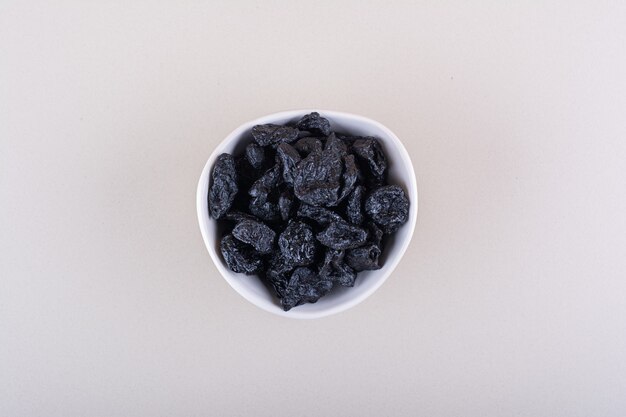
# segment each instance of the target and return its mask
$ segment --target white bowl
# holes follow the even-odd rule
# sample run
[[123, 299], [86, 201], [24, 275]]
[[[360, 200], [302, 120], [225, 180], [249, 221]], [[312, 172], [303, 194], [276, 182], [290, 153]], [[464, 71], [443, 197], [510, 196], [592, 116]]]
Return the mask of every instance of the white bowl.
[[[217, 268], [230, 286], [251, 303], [269, 312], [290, 318], [318, 318], [341, 312], [358, 304], [374, 293], [392, 273], [402, 258], [412, 237], [416, 222], [418, 203], [418, 197], [415, 174], [409, 155], [397, 136], [380, 123], [362, 116], [334, 111], [314, 109], [288, 111], [271, 114], [245, 123], [233, 131], [218, 145], [209, 158], [201, 174], [197, 191], [197, 211], [201, 233], [209, 253]], [[312, 111], [316, 111], [329, 120], [333, 130], [346, 132], [353, 135], [372, 136], [378, 138], [387, 157], [389, 168], [388, 183], [401, 185], [408, 194], [410, 201], [409, 217], [407, 223], [388, 238], [380, 258], [383, 268], [373, 271], [364, 271], [359, 273], [354, 287], [349, 288], [337, 286], [328, 294], [315, 303], [301, 305], [285, 312], [268, 288], [255, 276], [234, 273], [227, 268], [221, 256], [219, 245], [222, 230], [214, 219], [209, 219], [207, 197], [211, 171], [217, 157], [223, 153], [240, 153], [251, 140], [250, 131], [254, 125], [269, 123], [282, 124], [295, 121]]]

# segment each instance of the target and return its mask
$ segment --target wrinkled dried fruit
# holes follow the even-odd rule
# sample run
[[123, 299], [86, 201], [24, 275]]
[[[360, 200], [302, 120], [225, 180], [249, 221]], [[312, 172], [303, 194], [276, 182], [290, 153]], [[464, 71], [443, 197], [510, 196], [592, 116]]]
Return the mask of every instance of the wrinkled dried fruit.
[[321, 232], [317, 234], [316, 238], [325, 246], [335, 249], [346, 249], [358, 247], [366, 242], [368, 235], [367, 231], [359, 227], [343, 222], [333, 222]]
[[339, 190], [341, 186], [341, 178], [342, 168], [341, 157], [324, 152], [316, 152], [310, 154], [297, 165], [295, 172], [293, 185], [295, 195], [302, 201], [315, 206], [331, 206], [336, 205], [339, 195]]
[[314, 303], [333, 288], [333, 281], [321, 279], [312, 269], [305, 267], [300, 267], [295, 269], [291, 275], [289, 282], [284, 292], [284, 295], [281, 301], [284, 310], [287, 311], [299, 304], [306, 303]]
[[235, 162], [233, 157], [228, 154], [221, 154], [216, 160], [212, 174], [212, 182], [209, 188], [208, 197], [208, 204], [210, 217], [217, 219], [221, 218], [231, 207], [238, 191], [237, 178], [237, 174], [235, 170]]
[[284, 231], [280, 234], [278, 243], [282, 254], [288, 263], [298, 266], [305, 266], [313, 263], [316, 253], [315, 240], [313, 232], [310, 226], [303, 222], [291, 220]]
[[408, 218], [409, 201], [402, 188], [396, 185], [390, 185], [381, 187], [372, 192], [367, 198], [365, 204], [365, 211], [370, 218], [387, 234], [395, 232], [398, 228], [406, 222]]
[[327, 225], [333, 222], [342, 222], [343, 220], [341, 216], [334, 212], [328, 209], [321, 207], [312, 206], [305, 203], [301, 203], [299, 207], [297, 212], [297, 216], [311, 219], [321, 225]]
[[337, 283], [343, 286], [350, 287], [354, 285], [357, 275], [353, 269], [344, 262], [345, 252], [346, 251], [327, 248], [324, 260], [319, 272], [319, 276]]
[[276, 157], [280, 162], [282, 166], [282, 174], [284, 182], [288, 184], [292, 184], [293, 180], [294, 172], [297, 164], [301, 159], [300, 154], [290, 145], [286, 143], [281, 143], [277, 148], [277, 152]]
[[354, 156], [352, 155], [348, 155], [343, 157], [344, 166], [343, 181], [342, 187], [340, 191], [339, 197], [337, 203], [339, 203], [345, 199], [352, 191], [358, 178], [359, 174], [358, 170], [356, 166]]
[[377, 139], [370, 137], [365, 138], [360, 138], [355, 140], [352, 145], [352, 150], [358, 158], [361, 166], [368, 172], [367, 180], [371, 184], [380, 185], [384, 183], [386, 179], [387, 167], [387, 163], [385, 155], [380, 144]]
[[345, 142], [337, 137], [333, 132], [328, 137], [324, 148], [324, 152], [329, 153], [333, 155], [337, 155], [342, 157], [347, 155], [347, 146]]
[[255, 143], [250, 143], [245, 150], [245, 154], [248, 161], [252, 167], [256, 169], [260, 169], [263, 165], [265, 161], [265, 155], [264, 148]]
[[298, 129], [291, 127], [272, 124], [266, 124], [262, 125], [257, 125], [252, 128], [252, 135], [255, 141], [261, 146], [266, 146], [270, 145], [275, 146], [283, 142], [289, 143], [295, 141], [298, 137]]
[[361, 225], [364, 220], [363, 203], [365, 192], [366, 190], [364, 186], [356, 186], [348, 198], [346, 208], [346, 216], [348, 220], [352, 223], [357, 225]]
[[254, 247], [259, 253], [264, 254], [271, 252], [273, 248], [276, 234], [270, 227], [259, 221], [249, 220], [242, 220], [233, 228], [232, 235], [240, 241]]
[[378, 259], [381, 253], [381, 251], [377, 245], [373, 244], [369, 244], [364, 246], [352, 249], [346, 250], [345, 263], [358, 272], [368, 270], [376, 270], [381, 268]]
[[274, 289], [279, 298], [283, 298], [287, 286], [289, 282], [290, 276], [294, 268], [294, 265], [288, 262], [282, 254], [281, 252], [277, 251], [273, 252], [268, 262], [268, 267], [265, 273], [265, 278]]
[[278, 207], [281, 218], [283, 221], [287, 221], [291, 216], [292, 211], [294, 204], [294, 197], [291, 191], [287, 188], [280, 196], [278, 202]]
[[228, 212], [223, 216], [223, 219], [236, 222], [239, 222], [243, 220], [251, 220], [256, 221], [260, 220], [256, 217], [250, 214], [240, 211], [236, 210], [232, 210]]
[[326, 119], [320, 116], [319, 112], [313, 112], [304, 116], [297, 122], [296, 127], [300, 130], [308, 131], [314, 134], [320, 134], [324, 136], [328, 136], [331, 133], [330, 122]]
[[305, 137], [295, 142], [294, 147], [301, 155], [303, 157], [305, 157], [312, 152], [321, 152], [323, 148], [323, 143], [319, 138], [313, 137]]
[[367, 229], [369, 233], [369, 237], [368, 241], [375, 244], [376, 245], [382, 250], [382, 239], [384, 235], [384, 233], [375, 223], [371, 221], [366, 224], [366, 229]]
[[259, 254], [251, 247], [237, 240], [231, 235], [227, 235], [222, 238], [220, 246], [221, 252], [225, 262], [229, 269], [238, 273], [253, 274], [258, 272], [261, 270], [263, 263]]

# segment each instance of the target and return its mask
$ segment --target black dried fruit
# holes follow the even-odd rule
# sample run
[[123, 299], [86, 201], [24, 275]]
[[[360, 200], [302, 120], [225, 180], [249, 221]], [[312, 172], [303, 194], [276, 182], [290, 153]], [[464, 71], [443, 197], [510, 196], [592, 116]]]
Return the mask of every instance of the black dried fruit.
[[315, 240], [313, 232], [310, 226], [303, 222], [291, 220], [284, 231], [280, 234], [278, 244], [281, 252], [287, 262], [297, 266], [304, 266], [312, 264], [314, 260], [316, 252]]
[[284, 292], [284, 297], [280, 300], [284, 310], [287, 311], [296, 306], [305, 303], [314, 303], [333, 288], [333, 281], [321, 279], [311, 268], [303, 267], [298, 267], [292, 273], [289, 282]]
[[294, 268], [294, 265], [288, 262], [282, 254], [282, 253], [278, 251], [273, 253], [268, 260], [268, 266], [265, 274], [265, 278], [274, 289], [279, 298], [283, 297], [292, 272]]
[[344, 250], [339, 250], [328, 248], [326, 251], [324, 261], [319, 271], [319, 275], [321, 278], [330, 280], [346, 287], [351, 287], [354, 285], [357, 275], [353, 269], [344, 262], [345, 252]]
[[246, 147], [245, 152], [246, 158], [252, 167], [256, 169], [260, 169], [264, 165], [265, 159], [265, 153], [264, 148], [255, 143], [251, 143]]
[[348, 155], [343, 157], [344, 166], [344, 170], [342, 182], [342, 187], [340, 191], [339, 196], [337, 203], [339, 203], [345, 199], [352, 191], [359, 176], [359, 172], [357, 166], [356, 168], [355, 160], [353, 155]]
[[376, 245], [382, 250], [382, 239], [384, 235], [384, 233], [375, 223], [370, 221], [366, 224], [366, 228], [369, 232], [369, 236], [368, 241], [375, 244]]
[[342, 156], [342, 157], [347, 155], [347, 146], [344, 141], [336, 136], [335, 133], [331, 133], [328, 137], [324, 148], [324, 152], [329, 153], [335, 155]]
[[297, 212], [297, 216], [311, 219], [321, 225], [327, 225], [333, 222], [339, 222], [343, 221], [342, 217], [336, 213], [328, 209], [321, 207], [312, 206], [305, 203], [301, 203], [299, 207]]
[[230, 221], [239, 222], [243, 220], [250, 220], [256, 221], [260, 220], [256, 217], [250, 214], [241, 211], [235, 210], [231, 210], [224, 215], [223, 218]]
[[380, 248], [374, 244], [370, 244], [352, 249], [346, 250], [345, 263], [358, 272], [366, 270], [376, 270], [381, 268], [378, 260], [381, 253]]
[[310, 154], [297, 165], [295, 172], [293, 185], [295, 195], [302, 201], [315, 206], [331, 206], [336, 205], [339, 195], [340, 183], [342, 168], [342, 164], [339, 156], [334, 156], [324, 152], [315, 152]]
[[357, 226], [349, 224], [345, 222], [333, 222], [322, 231], [316, 235], [317, 240], [321, 242], [325, 246], [335, 249], [346, 249], [358, 247], [366, 242], [368, 235], [367, 231]]
[[368, 171], [367, 179], [370, 184], [380, 185], [384, 183], [386, 179], [387, 167], [386, 157], [378, 140], [372, 137], [356, 139], [352, 144], [352, 150], [358, 158], [361, 166]]
[[238, 273], [253, 274], [259, 272], [262, 268], [263, 263], [261, 257], [253, 248], [237, 240], [231, 235], [227, 235], [222, 238], [220, 246], [221, 252], [225, 262], [229, 269]]
[[279, 160], [282, 166], [282, 173], [284, 182], [288, 184], [293, 184], [293, 179], [294, 173], [297, 163], [300, 162], [301, 158], [300, 154], [290, 145], [286, 143], [281, 143], [277, 148], [276, 158]]
[[270, 227], [259, 221], [249, 220], [242, 220], [233, 228], [232, 235], [240, 241], [250, 245], [256, 249], [259, 253], [264, 254], [271, 252], [274, 246], [276, 234]]
[[395, 232], [398, 228], [406, 222], [408, 218], [409, 202], [403, 189], [396, 185], [389, 185], [378, 188], [367, 197], [365, 204], [365, 211], [370, 218], [387, 234]]
[[328, 136], [331, 133], [330, 122], [326, 119], [320, 116], [319, 112], [313, 112], [304, 116], [297, 122], [296, 127], [300, 130], [307, 131], [316, 134], [320, 134], [324, 136]]
[[366, 190], [365, 187], [360, 185], [361, 186], [356, 186], [352, 192], [349, 196], [347, 200], [346, 209], [346, 216], [349, 222], [357, 225], [361, 225], [364, 221], [363, 202]]
[[208, 204], [210, 217], [217, 219], [221, 218], [231, 207], [238, 191], [237, 176], [234, 158], [228, 154], [221, 154], [217, 159], [214, 166], [212, 174], [212, 182], [209, 188], [208, 197]]
[[278, 202], [278, 207], [281, 219], [284, 221], [288, 221], [291, 216], [293, 210], [294, 202], [294, 197], [291, 191], [287, 188], [280, 196]]
[[295, 141], [298, 137], [298, 129], [291, 127], [272, 124], [266, 124], [262, 125], [257, 125], [252, 128], [252, 135], [255, 141], [261, 146], [266, 146], [270, 145], [275, 146], [283, 142], [289, 143]]
[[305, 157], [312, 152], [321, 152], [323, 149], [323, 145], [322, 141], [318, 138], [314, 137], [305, 137], [295, 142], [294, 147], [301, 155], [303, 157]]
[[211, 175], [212, 181], [208, 191], [209, 215], [220, 222], [219, 233], [224, 235], [220, 242], [220, 249], [227, 267], [236, 272], [255, 274], [276, 294], [285, 311], [304, 303], [314, 303], [335, 286], [353, 287], [360, 271], [379, 269], [385, 234], [394, 232], [408, 219], [409, 201], [402, 188], [387, 184], [387, 161], [380, 142], [374, 137], [352, 136], [347, 132], [339, 134], [330, 130], [330, 121], [314, 112], [304, 116], [294, 125], [267, 124], [254, 126], [251, 132], [252, 140], [243, 151], [234, 156], [223, 154], [218, 157]]

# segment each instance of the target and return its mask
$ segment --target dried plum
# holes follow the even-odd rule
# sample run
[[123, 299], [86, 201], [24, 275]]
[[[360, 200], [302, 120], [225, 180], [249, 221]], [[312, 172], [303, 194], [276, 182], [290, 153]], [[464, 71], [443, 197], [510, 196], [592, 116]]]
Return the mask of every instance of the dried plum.
[[217, 219], [221, 218], [231, 207], [238, 191], [237, 176], [234, 158], [228, 154], [220, 154], [215, 163], [212, 174], [212, 182], [209, 188], [208, 197], [208, 204], [210, 217]]
[[241, 211], [235, 210], [231, 210], [224, 215], [223, 218], [230, 221], [239, 222], [243, 220], [248, 220], [256, 221], [260, 220], [256, 217], [250, 214]]
[[330, 123], [326, 118], [321, 117], [318, 112], [313, 112], [304, 116], [297, 122], [296, 127], [300, 130], [308, 131], [314, 134], [320, 134], [324, 136], [328, 136], [331, 132]]
[[301, 159], [300, 154], [290, 145], [286, 143], [281, 143], [277, 148], [277, 152], [276, 157], [280, 162], [282, 166], [282, 174], [284, 182], [288, 184], [293, 184], [293, 178], [296, 165]]
[[336, 155], [342, 156], [342, 157], [347, 155], [347, 147], [344, 141], [336, 136], [335, 133], [331, 133], [328, 137], [325, 144], [324, 151], [331, 154]]
[[265, 272], [265, 278], [273, 288], [278, 296], [280, 298], [284, 297], [285, 290], [289, 282], [290, 275], [294, 268], [294, 265], [288, 262], [282, 254], [282, 253], [278, 251], [273, 253], [268, 260], [268, 266]]
[[370, 244], [352, 249], [346, 250], [345, 263], [358, 272], [366, 270], [376, 270], [381, 268], [378, 259], [381, 253], [380, 248], [374, 244]]
[[293, 185], [295, 195], [303, 202], [316, 206], [335, 206], [339, 197], [339, 192], [341, 185], [342, 162], [340, 157], [326, 152], [312, 152], [297, 165], [295, 172]]
[[304, 266], [312, 264], [314, 260], [316, 252], [315, 238], [311, 227], [305, 223], [299, 221], [291, 220], [285, 229], [279, 236], [278, 244], [281, 252], [288, 263], [298, 266]]
[[284, 291], [284, 295], [281, 299], [281, 303], [285, 312], [294, 307], [303, 303], [314, 303], [333, 288], [333, 284], [332, 280], [322, 279], [310, 268], [306, 267], [298, 267], [292, 273], [289, 282]]
[[368, 174], [367, 179], [370, 184], [380, 185], [384, 183], [386, 179], [387, 167], [386, 157], [378, 140], [372, 137], [356, 139], [352, 144], [351, 148], [361, 163], [364, 169], [367, 169]]
[[343, 221], [342, 217], [336, 213], [328, 209], [321, 207], [312, 206], [305, 203], [301, 203], [299, 207], [297, 212], [297, 216], [311, 219], [321, 225], [327, 225], [333, 222], [339, 222]]
[[382, 250], [382, 239], [384, 235], [384, 233], [375, 223], [370, 221], [366, 225], [366, 227], [369, 233], [369, 237], [368, 241], [375, 244], [376, 245]]
[[269, 146], [267, 145], [276, 146], [283, 142], [289, 143], [295, 141], [298, 137], [299, 132], [298, 129], [292, 127], [273, 124], [265, 124], [263, 125], [257, 125], [252, 128], [252, 135], [255, 141], [261, 146]]
[[357, 274], [353, 269], [344, 262], [345, 252], [344, 250], [339, 250], [328, 248], [326, 251], [324, 261], [319, 272], [319, 276], [337, 283], [343, 286], [352, 287], [355, 282]]
[[365, 204], [365, 211], [370, 218], [387, 234], [395, 232], [398, 228], [406, 222], [408, 218], [409, 202], [403, 189], [396, 185], [387, 185], [379, 188], [373, 191], [367, 198]]
[[251, 143], [246, 147], [245, 152], [246, 158], [252, 167], [256, 169], [260, 169], [264, 165], [265, 159], [265, 153], [264, 148], [255, 143]]
[[337, 204], [344, 200], [352, 191], [358, 178], [359, 174], [358, 168], [356, 167], [355, 160], [353, 155], [348, 155], [343, 157], [344, 169], [342, 185], [337, 203]]
[[231, 235], [227, 235], [222, 238], [220, 246], [221, 252], [224, 260], [229, 269], [237, 273], [254, 274], [260, 271], [263, 265], [260, 255], [251, 247], [237, 240]]
[[243, 220], [237, 223], [232, 232], [232, 235], [241, 242], [246, 243], [254, 247], [258, 252], [263, 254], [271, 252], [273, 248], [276, 234], [270, 227], [261, 222], [252, 220]]
[[291, 212], [293, 211], [294, 201], [294, 197], [291, 191], [288, 189], [282, 192], [280, 196], [278, 202], [278, 207], [281, 219], [284, 221], [288, 221], [291, 216]]
[[323, 143], [319, 138], [313, 137], [305, 137], [295, 142], [294, 147], [303, 157], [305, 157], [312, 152], [321, 152], [323, 148]]
[[346, 206], [346, 216], [348, 220], [352, 223], [357, 225], [361, 225], [364, 220], [363, 203], [365, 192], [366, 190], [364, 186], [356, 186], [348, 198]]
[[317, 240], [321, 242], [325, 246], [338, 250], [358, 247], [366, 242], [368, 235], [367, 231], [357, 226], [349, 224], [345, 222], [333, 222], [322, 231], [316, 235]]

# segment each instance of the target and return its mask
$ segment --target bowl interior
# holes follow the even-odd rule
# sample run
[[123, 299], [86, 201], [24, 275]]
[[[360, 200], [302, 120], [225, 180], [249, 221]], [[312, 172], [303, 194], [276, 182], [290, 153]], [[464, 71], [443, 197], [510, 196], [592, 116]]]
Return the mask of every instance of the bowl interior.
[[[401, 142], [391, 131], [379, 123], [361, 116], [325, 110], [298, 110], [273, 114], [249, 122], [236, 129], [221, 142], [207, 161], [198, 185], [197, 205], [199, 222], [204, 241], [211, 256], [219, 271], [230, 285], [247, 300], [269, 312], [293, 318], [316, 318], [336, 313], [347, 309], [359, 303], [373, 293], [389, 276], [403, 255], [412, 236], [416, 221], [418, 200], [415, 176], [409, 156]], [[287, 312], [283, 311], [274, 295], [257, 277], [234, 273], [226, 267], [220, 253], [219, 242], [223, 232], [217, 222], [209, 218], [207, 196], [211, 170], [217, 157], [224, 152], [239, 154], [251, 140], [250, 131], [255, 124], [272, 123], [280, 124], [297, 121], [302, 115], [316, 111], [330, 120], [332, 129], [335, 131], [378, 138], [387, 156], [389, 168], [389, 183], [401, 185], [405, 190], [411, 202], [408, 222], [394, 234], [386, 238], [385, 245], [381, 257], [382, 269], [374, 271], [364, 271], [359, 273], [354, 287], [348, 288], [338, 286], [316, 303], [298, 306]]]

